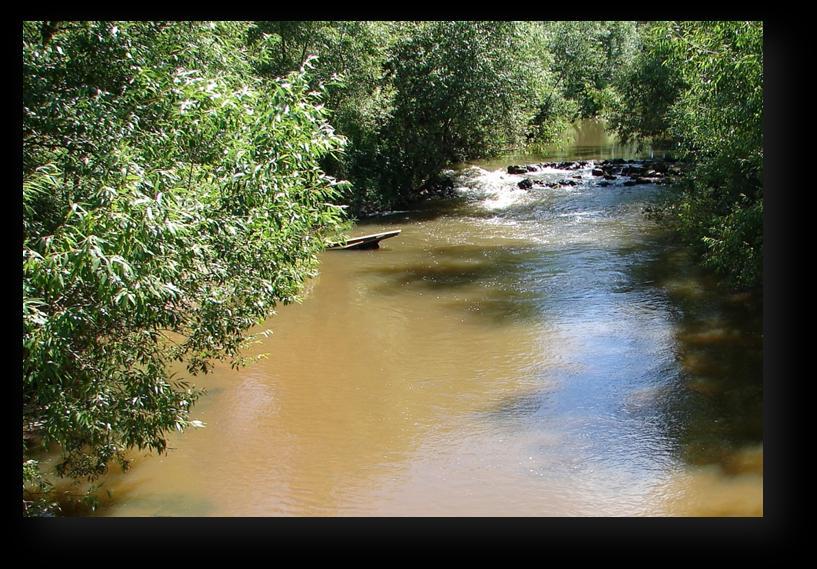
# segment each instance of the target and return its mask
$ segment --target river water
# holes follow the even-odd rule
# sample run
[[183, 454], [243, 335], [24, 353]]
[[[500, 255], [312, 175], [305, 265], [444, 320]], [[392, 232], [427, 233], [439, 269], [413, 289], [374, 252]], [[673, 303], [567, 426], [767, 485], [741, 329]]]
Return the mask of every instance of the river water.
[[250, 351], [269, 357], [237, 372], [224, 365], [195, 382], [209, 390], [193, 412], [207, 427], [172, 436], [166, 456], [137, 456], [128, 474], [110, 474], [104, 485], [112, 494], [96, 514], [116, 516], [677, 516], [762, 515], [762, 333], [760, 301], [749, 295], [728, 293], [694, 267], [687, 251], [641, 213], [667, 191], [664, 185], [600, 186], [587, 167], [577, 171], [544, 170], [529, 175], [550, 182], [580, 175], [576, 187], [517, 189], [521, 177], [505, 173], [507, 164], [560, 159], [639, 158], [635, 148], [617, 145], [593, 122], [579, 127], [573, 144], [544, 156], [518, 157], [458, 167], [457, 198], [367, 220], [356, 227], [353, 235], [400, 228], [403, 232], [372, 251], [326, 251], [321, 258], [320, 276], [311, 281], [301, 304], [283, 307], [265, 324], [274, 333]]

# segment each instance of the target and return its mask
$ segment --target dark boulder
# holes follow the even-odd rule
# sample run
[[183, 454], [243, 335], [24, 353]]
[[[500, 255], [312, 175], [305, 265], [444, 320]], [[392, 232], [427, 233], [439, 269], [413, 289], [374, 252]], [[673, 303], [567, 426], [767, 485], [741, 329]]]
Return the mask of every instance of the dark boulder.
[[521, 189], [529, 189], [533, 187], [533, 182], [529, 178], [525, 178], [516, 185]]
[[538, 171], [538, 167], [535, 165], [527, 165], [526, 168], [528, 172], [533, 172]]
[[525, 174], [528, 172], [527, 167], [523, 166], [515, 165], [509, 165], [507, 168], [507, 172], [510, 174]]
[[418, 190], [418, 197], [423, 198], [449, 198], [456, 195], [454, 181], [450, 173], [440, 172], [427, 180]]
[[668, 170], [669, 166], [666, 162], [662, 161], [658, 161], [650, 164], [649, 168], [659, 173], [665, 174]]
[[592, 173], [593, 176], [604, 176], [605, 174], [604, 170], [603, 170], [600, 168], [594, 168], [591, 173]]

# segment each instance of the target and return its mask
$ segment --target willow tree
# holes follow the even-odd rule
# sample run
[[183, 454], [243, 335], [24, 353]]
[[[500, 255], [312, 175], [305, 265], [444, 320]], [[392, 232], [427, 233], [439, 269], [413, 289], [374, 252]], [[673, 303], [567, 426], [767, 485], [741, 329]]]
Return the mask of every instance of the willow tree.
[[[23, 392], [24, 486], [45, 485], [33, 453], [39, 445], [55, 445], [62, 455], [57, 474], [76, 479], [94, 479], [115, 462], [127, 467], [126, 450], [134, 448], [165, 452], [167, 433], [191, 426], [191, 407], [200, 393], [188, 377], [209, 371], [215, 358], [241, 365], [241, 348], [250, 339], [245, 330], [269, 317], [277, 304], [295, 301], [304, 282], [317, 268], [316, 254], [342, 222], [342, 211], [334, 205], [340, 185], [319, 168], [319, 159], [340, 149], [343, 143], [328, 123], [320, 90], [310, 89], [304, 71], [266, 82], [254, 79], [244, 43], [247, 27], [242, 23], [138, 22], [25, 22], [23, 53], [24, 114], [23, 135]], [[187, 372], [182, 378], [168, 373], [172, 362], [184, 362]]]

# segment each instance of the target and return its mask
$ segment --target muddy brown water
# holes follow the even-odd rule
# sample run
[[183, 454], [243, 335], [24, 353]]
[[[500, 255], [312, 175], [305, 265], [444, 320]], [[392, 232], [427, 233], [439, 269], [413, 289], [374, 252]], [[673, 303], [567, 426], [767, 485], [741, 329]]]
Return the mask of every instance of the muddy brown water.
[[693, 265], [689, 253], [641, 213], [667, 190], [655, 185], [600, 187], [588, 167], [578, 171], [545, 170], [529, 175], [550, 181], [581, 174], [576, 187], [517, 189], [521, 177], [505, 173], [507, 164], [558, 159], [640, 158], [645, 154], [612, 141], [597, 124], [581, 125], [572, 145], [538, 157], [511, 157], [457, 168], [457, 198], [367, 220], [356, 227], [353, 235], [401, 228], [401, 234], [371, 251], [327, 251], [321, 257], [320, 275], [309, 284], [302, 303], [281, 308], [265, 325], [274, 333], [250, 351], [269, 357], [237, 372], [224, 365], [195, 382], [209, 390], [192, 414], [207, 426], [173, 436], [167, 455], [137, 456], [128, 474], [110, 474], [103, 487], [111, 492], [96, 515], [123, 516], [762, 516], [762, 330], [758, 298], [726, 292]]

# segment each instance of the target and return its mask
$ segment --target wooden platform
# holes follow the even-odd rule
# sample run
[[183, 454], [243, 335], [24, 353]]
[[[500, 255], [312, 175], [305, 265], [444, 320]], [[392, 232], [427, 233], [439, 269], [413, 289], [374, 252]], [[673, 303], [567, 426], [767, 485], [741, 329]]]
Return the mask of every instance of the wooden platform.
[[400, 234], [401, 230], [390, 231], [351, 238], [344, 242], [330, 244], [327, 249], [334, 250], [365, 249], [374, 249], [379, 248], [379, 242], [384, 239], [390, 238]]

